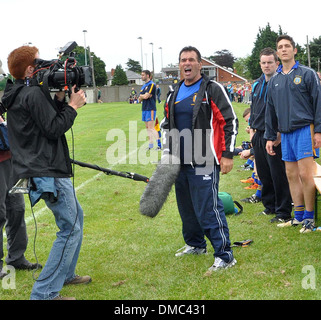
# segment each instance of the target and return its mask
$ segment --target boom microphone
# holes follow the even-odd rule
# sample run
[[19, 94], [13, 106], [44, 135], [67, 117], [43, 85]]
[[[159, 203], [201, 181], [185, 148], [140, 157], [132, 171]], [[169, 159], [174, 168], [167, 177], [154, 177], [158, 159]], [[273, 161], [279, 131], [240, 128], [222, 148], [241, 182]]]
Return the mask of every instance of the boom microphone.
[[159, 212], [165, 202], [172, 187], [180, 171], [180, 161], [177, 157], [170, 154], [163, 155], [147, 185], [143, 194], [140, 201], [140, 210], [141, 214], [154, 218]]
[[142, 181], [147, 183], [149, 180], [149, 178], [136, 173], [127, 172], [117, 171], [112, 170], [107, 168], [103, 168], [95, 164], [90, 164], [74, 160], [75, 159], [70, 159], [72, 163], [73, 163], [82, 167], [85, 167], [96, 170], [101, 171], [107, 175], [114, 175], [126, 178], [132, 179], [138, 181]]

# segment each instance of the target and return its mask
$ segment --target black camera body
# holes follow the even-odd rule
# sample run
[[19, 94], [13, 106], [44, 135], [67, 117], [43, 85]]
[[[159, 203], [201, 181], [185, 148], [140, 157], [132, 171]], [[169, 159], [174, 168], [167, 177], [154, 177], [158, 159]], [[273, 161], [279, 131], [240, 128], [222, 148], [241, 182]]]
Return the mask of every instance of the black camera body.
[[[35, 62], [36, 66], [32, 82], [36, 81], [36, 84], [42, 86], [50, 91], [55, 91], [70, 90], [75, 84], [77, 89], [84, 86], [93, 87], [92, 70], [91, 66], [77, 66], [77, 62], [75, 58], [75, 54], [71, 51], [77, 46], [76, 42], [69, 42], [66, 46], [61, 49], [59, 59], [47, 60], [36, 59]], [[61, 57], [66, 55], [69, 54], [65, 61], [61, 60]]]

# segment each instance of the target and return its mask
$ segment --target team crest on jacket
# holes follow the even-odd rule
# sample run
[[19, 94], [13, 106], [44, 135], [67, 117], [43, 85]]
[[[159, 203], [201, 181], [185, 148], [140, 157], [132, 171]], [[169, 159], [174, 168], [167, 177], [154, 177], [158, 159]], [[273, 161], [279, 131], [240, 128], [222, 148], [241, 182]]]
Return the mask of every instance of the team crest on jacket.
[[302, 77], [301, 76], [297, 76], [295, 77], [293, 82], [295, 82], [293, 83], [297, 85], [301, 84], [302, 80]]

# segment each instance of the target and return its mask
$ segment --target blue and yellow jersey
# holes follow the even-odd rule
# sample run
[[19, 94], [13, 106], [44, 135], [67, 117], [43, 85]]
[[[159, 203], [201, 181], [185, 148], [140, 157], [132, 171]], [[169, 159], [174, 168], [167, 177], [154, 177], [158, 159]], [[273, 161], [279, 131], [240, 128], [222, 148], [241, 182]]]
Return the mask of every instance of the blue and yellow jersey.
[[141, 89], [140, 94], [150, 93], [152, 96], [148, 99], [143, 100], [142, 103], [142, 111], [155, 110], [156, 110], [156, 87], [155, 83], [151, 80], [150, 81], [144, 84]]

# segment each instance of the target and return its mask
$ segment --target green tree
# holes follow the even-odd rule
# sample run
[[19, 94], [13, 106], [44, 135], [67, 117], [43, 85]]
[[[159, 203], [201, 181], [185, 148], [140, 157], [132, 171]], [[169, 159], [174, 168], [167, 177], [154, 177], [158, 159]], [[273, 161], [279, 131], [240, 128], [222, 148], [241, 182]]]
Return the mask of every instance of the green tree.
[[121, 65], [117, 65], [115, 71], [114, 76], [112, 82], [112, 84], [113, 86], [118, 85], [126, 85], [128, 84], [128, 80], [125, 71], [123, 70]]
[[250, 58], [250, 56], [248, 56], [244, 58], [237, 58], [233, 66], [233, 68], [237, 73], [239, 75], [249, 80], [252, 79], [251, 73], [249, 71], [248, 66], [248, 62]]
[[142, 67], [139, 62], [129, 58], [127, 63], [126, 64], [128, 68], [128, 70], [130, 70], [137, 73], [141, 73], [142, 71]]
[[256, 79], [260, 77], [262, 73], [259, 63], [260, 59], [260, 54], [261, 50], [267, 47], [270, 47], [274, 49], [276, 48], [276, 40], [279, 35], [283, 34], [281, 27], [279, 27], [279, 31], [278, 32], [272, 31], [270, 24], [268, 23], [266, 27], [262, 29], [260, 27], [259, 29], [252, 53], [247, 61], [247, 66], [250, 73], [252, 79]]
[[[313, 38], [313, 40], [311, 41], [309, 41], [309, 46], [311, 62], [311, 68], [312, 68], [316, 71], [320, 71], [320, 64], [319, 60], [321, 60], [321, 36], [318, 37], [320, 38]], [[302, 64], [308, 65], [308, 58], [306, 52], [302, 60]], [[305, 45], [305, 50], [307, 50], [307, 45]], [[299, 55], [299, 51], [297, 55], [298, 57]]]
[[[99, 86], [103, 86], [107, 84], [107, 73], [105, 69], [106, 65], [103, 60], [96, 56], [94, 52], [90, 52], [91, 57], [92, 55], [94, 71], [96, 85]], [[85, 64], [85, 51], [84, 47], [80, 46], [77, 46], [73, 51], [75, 54], [78, 66], [84, 66]], [[87, 49], [87, 65], [90, 65], [89, 49], [88, 51]], [[68, 57], [63, 57], [62, 61], [63, 60], [64, 60]]]
[[223, 67], [228, 67], [233, 68], [233, 65], [236, 59], [230, 51], [226, 49], [224, 49], [220, 51], [216, 51], [212, 57], [211, 55], [208, 59], [212, 60], [217, 64]]
[[106, 65], [103, 60], [102, 60], [98, 57], [92, 52], [93, 60], [94, 72], [96, 85], [99, 86], [103, 86], [107, 84], [107, 78]]

